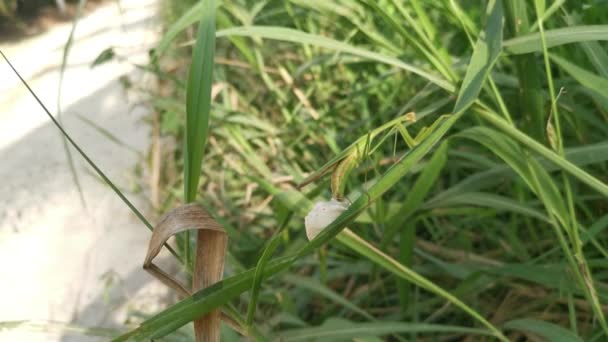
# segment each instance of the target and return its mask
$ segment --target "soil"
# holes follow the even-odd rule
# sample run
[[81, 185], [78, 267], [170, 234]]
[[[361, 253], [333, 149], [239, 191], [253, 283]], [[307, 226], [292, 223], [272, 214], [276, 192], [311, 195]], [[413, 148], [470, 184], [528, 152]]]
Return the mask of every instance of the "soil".
[[[42, 34], [57, 25], [72, 22], [77, 8], [77, 4], [69, 2], [66, 5], [66, 13], [61, 14], [56, 6], [52, 5], [43, 6], [29, 13], [19, 13], [15, 16], [9, 18], [0, 16], [0, 43], [14, 41], [18, 41], [22, 39]], [[88, 0], [85, 5], [83, 15], [87, 15], [110, 0]]]

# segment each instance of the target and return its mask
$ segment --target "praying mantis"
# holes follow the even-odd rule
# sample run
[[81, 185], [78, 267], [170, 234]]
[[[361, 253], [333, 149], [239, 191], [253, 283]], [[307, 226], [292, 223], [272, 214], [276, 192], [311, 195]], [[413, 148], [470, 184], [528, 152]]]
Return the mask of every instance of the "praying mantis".
[[[371, 154], [393, 133], [398, 133], [410, 149], [414, 148], [430, 134], [444, 121], [450, 116], [448, 115], [439, 116], [429, 127], [425, 126], [417, 133], [415, 137], [411, 136], [406, 127], [407, 123], [414, 123], [418, 120], [415, 112], [409, 112], [394, 119], [370, 131], [366, 134], [360, 137], [354, 142], [312, 174], [302, 181], [297, 187], [299, 189], [321, 178], [331, 172], [331, 186], [332, 198], [341, 202], [344, 198], [344, 192], [346, 184], [346, 180], [351, 171], [358, 166], [360, 162], [366, 158]], [[373, 140], [384, 132], [387, 132], [376, 144], [372, 146]]]

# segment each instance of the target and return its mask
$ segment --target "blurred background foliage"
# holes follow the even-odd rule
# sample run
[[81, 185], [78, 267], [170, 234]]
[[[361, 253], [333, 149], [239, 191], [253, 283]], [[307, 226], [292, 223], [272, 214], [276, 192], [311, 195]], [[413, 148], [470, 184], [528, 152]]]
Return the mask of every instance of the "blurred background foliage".
[[[30, 16], [34, 14], [42, 8], [50, 6], [57, 6], [61, 10], [65, 9], [62, 7], [65, 6], [66, 0], [0, 0], [0, 16], [7, 17], [11, 17], [18, 18], [24, 16]], [[67, 0], [67, 2], [76, 3], [78, 0]]]

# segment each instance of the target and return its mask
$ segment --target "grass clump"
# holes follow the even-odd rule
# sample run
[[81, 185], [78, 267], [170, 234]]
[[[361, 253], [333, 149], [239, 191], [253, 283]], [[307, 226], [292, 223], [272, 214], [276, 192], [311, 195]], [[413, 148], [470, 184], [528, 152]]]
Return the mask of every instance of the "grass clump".
[[[608, 16], [597, 7], [563, 2], [490, 1], [486, 7], [453, 1], [298, 1], [255, 3], [233, 0], [218, 4], [215, 62], [207, 149], [203, 158], [198, 198], [225, 226], [230, 236], [228, 274], [221, 287], [207, 289], [164, 311], [124, 337], [144, 338], [161, 336], [219, 305], [228, 305], [245, 329], [258, 338], [313, 339], [371, 336], [402, 340], [430, 336], [514, 339], [533, 336], [602, 340], [608, 331], [604, 311], [607, 293], [603, 267], [608, 188], [606, 181], [607, 92], [601, 85], [606, 81]], [[186, 59], [192, 42], [192, 27], [202, 14], [204, 1], [180, 10], [156, 52], [158, 69], [172, 95], [152, 100], [159, 114], [160, 132], [179, 141], [188, 135], [178, 123], [185, 120], [183, 68], [168, 69], [165, 65]], [[350, 207], [309, 244], [304, 236], [303, 218], [316, 200], [328, 200], [331, 196], [348, 200]], [[170, 203], [184, 180], [175, 173], [165, 174], [161, 185], [164, 204]], [[178, 144], [167, 152], [180, 169], [184, 153]]]

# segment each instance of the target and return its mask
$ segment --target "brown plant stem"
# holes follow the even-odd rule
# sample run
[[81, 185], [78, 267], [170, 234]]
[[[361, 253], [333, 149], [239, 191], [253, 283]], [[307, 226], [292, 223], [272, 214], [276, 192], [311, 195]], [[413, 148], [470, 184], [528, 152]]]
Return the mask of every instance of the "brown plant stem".
[[[197, 233], [197, 239], [196, 256], [193, 277], [193, 292], [194, 292], [208, 287], [223, 279], [225, 253], [227, 245], [227, 235], [210, 230], [199, 230]], [[220, 333], [221, 311], [217, 309], [194, 321], [194, 329], [197, 342], [220, 342]]]

